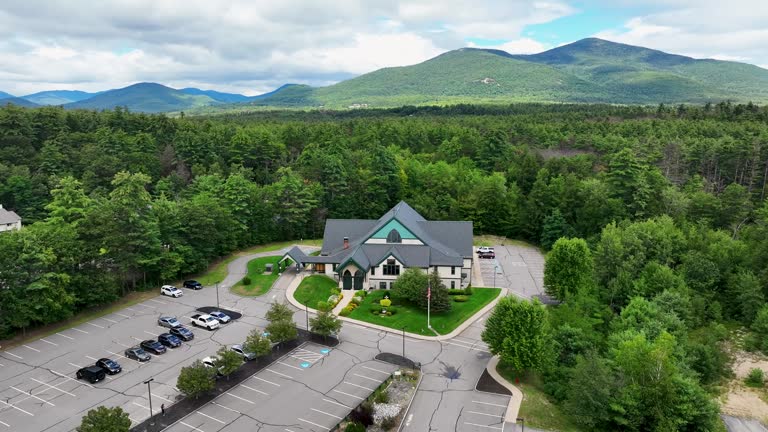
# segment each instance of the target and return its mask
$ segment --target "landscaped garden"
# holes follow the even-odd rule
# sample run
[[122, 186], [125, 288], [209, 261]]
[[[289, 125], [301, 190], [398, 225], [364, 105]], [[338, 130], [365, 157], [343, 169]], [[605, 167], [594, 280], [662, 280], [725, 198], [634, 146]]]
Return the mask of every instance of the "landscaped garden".
[[328, 298], [339, 290], [337, 282], [327, 276], [319, 275], [313, 275], [304, 278], [294, 294], [294, 298], [300, 303], [314, 309], [318, 309], [318, 302], [327, 302]]
[[[392, 315], [381, 314], [382, 307], [380, 302], [389, 291], [385, 290], [376, 290], [368, 292], [359, 305], [347, 315], [350, 318], [400, 330], [404, 327], [407, 332], [431, 336], [435, 334], [427, 329], [427, 312], [410, 302], [391, 297], [392, 305], [386, 308]], [[432, 328], [440, 334], [448, 334], [483, 307], [496, 298], [501, 292], [501, 288], [472, 288], [469, 295], [461, 296], [460, 301], [452, 301], [451, 311], [431, 314], [430, 321]]]
[[[268, 291], [279, 276], [277, 269], [277, 264], [282, 256], [268, 256], [254, 259], [248, 262], [247, 268], [248, 270], [247, 275], [239, 282], [231, 288], [233, 293], [244, 296], [257, 296], [262, 295]], [[264, 274], [265, 270], [267, 264], [272, 264], [274, 270], [269, 274]]]

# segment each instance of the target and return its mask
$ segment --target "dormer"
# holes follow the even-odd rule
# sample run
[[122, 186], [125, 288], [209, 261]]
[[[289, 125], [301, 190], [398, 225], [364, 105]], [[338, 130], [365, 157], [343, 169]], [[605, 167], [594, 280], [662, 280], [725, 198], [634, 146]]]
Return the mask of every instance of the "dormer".
[[365, 241], [366, 244], [393, 244], [424, 245], [424, 242], [420, 239], [410, 230], [397, 220], [393, 218], [378, 230]]

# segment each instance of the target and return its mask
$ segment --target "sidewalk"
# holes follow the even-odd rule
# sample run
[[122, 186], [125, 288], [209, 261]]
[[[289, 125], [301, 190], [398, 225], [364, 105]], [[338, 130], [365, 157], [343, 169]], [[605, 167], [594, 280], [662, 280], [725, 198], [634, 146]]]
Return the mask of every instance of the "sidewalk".
[[354, 295], [354, 290], [341, 290], [342, 298], [332, 311], [334, 315], [338, 316], [342, 309], [347, 306], [352, 299]]
[[[469, 318], [460, 325], [449, 334], [431, 337], [407, 332], [405, 334], [411, 338], [424, 340], [437, 341], [449, 340], [457, 336], [470, 326], [486, 313], [494, 308], [500, 299], [508, 295], [508, 289], [502, 288], [499, 296]], [[286, 290], [286, 296], [288, 300], [292, 305], [300, 310], [308, 309], [311, 313], [318, 314], [317, 310], [312, 308], [308, 308], [294, 299], [294, 294], [304, 277], [310, 274], [302, 272], [292, 281]], [[397, 334], [402, 335], [402, 330], [398, 330], [345, 317], [338, 317], [340, 320], [352, 323], [360, 326]], [[352, 295], [355, 293], [349, 291]]]
[[510, 383], [499, 374], [496, 370], [496, 368], [499, 362], [499, 356], [493, 356], [489, 362], [486, 368], [493, 379], [506, 388], [512, 393], [505, 415], [505, 422], [515, 423], [517, 418], [523, 397], [522, 391], [518, 388]]

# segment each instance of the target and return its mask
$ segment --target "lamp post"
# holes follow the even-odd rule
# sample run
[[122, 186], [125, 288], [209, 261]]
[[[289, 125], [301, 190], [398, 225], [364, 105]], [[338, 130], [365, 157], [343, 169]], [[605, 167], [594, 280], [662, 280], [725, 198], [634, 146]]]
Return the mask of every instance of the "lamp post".
[[308, 332], [310, 331], [309, 324], [309, 317], [308, 306], [309, 305], [305, 304], [306, 326], [306, 328]]
[[525, 420], [524, 418], [519, 417], [515, 419], [517, 420], [516, 421], [521, 423], [522, 425], [522, 432], [524, 432], [524, 428]]
[[155, 379], [153, 378], [148, 379], [150, 380], [144, 381], [144, 384], [147, 384], [148, 388], [149, 401], [150, 421], [150, 425], [154, 425], [154, 421], [152, 408], [151, 389], [151, 382]]
[[496, 275], [498, 271], [499, 267], [498, 264], [495, 264], [494, 267], [494, 280], [493, 285], [495, 289], [496, 286]]
[[402, 329], [403, 341], [402, 339], [403, 344], [402, 349], [403, 354], [402, 355], [405, 360], [405, 325]]
[[220, 308], [219, 303], [219, 284], [218, 280], [215, 284], [216, 290], [217, 308], [218, 309]]

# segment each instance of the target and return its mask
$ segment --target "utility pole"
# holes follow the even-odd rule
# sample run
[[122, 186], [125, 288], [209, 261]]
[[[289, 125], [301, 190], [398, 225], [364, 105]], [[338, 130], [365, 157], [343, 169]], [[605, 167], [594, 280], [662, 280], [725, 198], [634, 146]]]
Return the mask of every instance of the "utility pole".
[[217, 309], [219, 309], [220, 308], [219, 303], [219, 282], [217, 281], [215, 285], [216, 285], [216, 293], [217, 305]]
[[144, 384], [147, 384], [148, 388], [149, 402], [150, 420], [150, 424], [152, 427], [155, 423], [154, 422], [152, 406], [151, 391], [151, 382], [154, 381], [154, 378], [150, 378], [149, 380], [145, 381], [144, 380]]
[[517, 420], [516, 421], [521, 423], [522, 425], [522, 432], [524, 432], [525, 419], [520, 417], [519, 417], [515, 419]]

